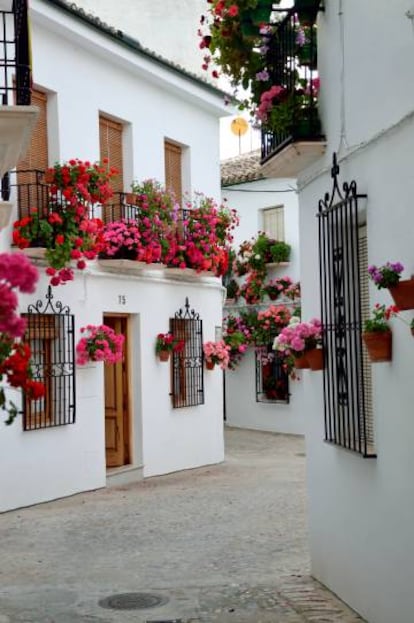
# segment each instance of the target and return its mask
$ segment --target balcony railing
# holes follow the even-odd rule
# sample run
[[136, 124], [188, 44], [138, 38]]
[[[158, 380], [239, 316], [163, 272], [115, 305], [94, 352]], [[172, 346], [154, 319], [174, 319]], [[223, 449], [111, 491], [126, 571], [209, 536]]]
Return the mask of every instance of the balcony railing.
[[[286, 123], [281, 127], [263, 126], [262, 133], [262, 164], [279, 152], [288, 145], [299, 140], [318, 141], [322, 139], [317, 106], [318, 87], [316, 27], [312, 24], [301, 27], [294, 8], [286, 11], [286, 15], [281, 21], [275, 32], [268, 37], [268, 67], [271, 83], [283, 88], [288, 98], [297, 98], [292, 115], [291, 123]], [[281, 106], [276, 101], [274, 107]]]
[[[13, 199], [17, 203], [18, 219], [31, 215], [37, 218], [47, 217], [52, 211], [59, 210], [66, 201], [60, 192], [52, 195], [50, 191], [51, 184], [45, 181], [45, 172], [37, 169], [25, 169], [11, 172], [3, 178], [1, 185], [1, 200]], [[105, 223], [117, 222], [123, 219], [139, 221], [143, 213], [140, 207], [136, 205], [134, 197], [131, 193], [116, 192], [106, 204], [90, 204], [88, 208], [89, 218], [99, 218]], [[185, 219], [189, 216], [190, 210], [182, 208], [177, 215], [177, 221], [180, 225], [180, 230], [185, 238], [186, 231]]]
[[28, 22], [28, 0], [10, 0], [10, 7], [0, 9], [0, 105], [31, 105], [31, 78], [30, 55], [30, 46]]

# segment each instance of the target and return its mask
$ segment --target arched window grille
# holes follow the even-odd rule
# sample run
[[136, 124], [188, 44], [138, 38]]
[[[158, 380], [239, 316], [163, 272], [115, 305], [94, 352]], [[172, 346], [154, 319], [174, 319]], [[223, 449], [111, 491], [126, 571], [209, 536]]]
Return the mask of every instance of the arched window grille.
[[59, 301], [53, 302], [52, 290], [49, 285], [45, 299], [46, 303], [41, 300], [28, 306], [28, 311], [24, 316], [27, 321], [25, 340], [31, 348], [31, 367], [34, 380], [42, 382], [45, 387], [45, 396], [39, 400], [31, 401], [24, 397], [23, 404], [23, 430], [33, 430], [75, 423], [75, 378], [74, 315], [70, 313], [70, 309]]
[[178, 408], [204, 404], [203, 350], [202, 321], [197, 313], [191, 308], [187, 297], [184, 308], [175, 313], [175, 317], [170, 319], [169, 325], [170, 331], [177, 339], [184, 341], [185, 345], [182, 352], [173, 353], [172, 360], [172, 392], [171, 392], [173, 407]]

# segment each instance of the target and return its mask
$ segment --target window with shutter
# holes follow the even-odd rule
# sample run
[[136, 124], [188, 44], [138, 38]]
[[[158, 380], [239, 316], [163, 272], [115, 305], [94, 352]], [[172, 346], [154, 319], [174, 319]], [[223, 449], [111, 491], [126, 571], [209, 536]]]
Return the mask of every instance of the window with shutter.
[[165, 170], [165, 185], [167, 189], [173, 191], [177, 201], [181, 204], [182, 202], [182, 148], [179, 146], [168, 141], [164, 141]]
[[20, 218], [28, 215], [31, 208], [37, 208], [40, 214], [47, 210], [47, 197], [46, 188], [42, 188], [38, 183], [43, 176], [43, 172], [49, 167], [48, 156], [47, 99], [47, 94], [35, 89], [32, 91], [32, 104], [39, 108], [39, 114], [27, 151], [17, 164], [15, 177], [11, 176], [11, 186], [17, 186], [17, 202], [19, 217]]
[[119, 220], [122, 216], [122, 208], [119, 195], [116, 193], [122, 193], [124, 189], [123, 186], [123, 124], [108, 118], [103, 115], [99, 115], [100, 160], [107, 159], [109, 167], [113, 167], [120, 171], [118, 175], [111, 179], [111, 184], [115, 193], [113, 200], [111, 200], [109, 205], [103, 208], [102, 217], [105, 222], [111, 220]]
[[32, 105], [39, 107], [39, 115], [34, 129], [31, 138], [27, 151], [17, 165], [17, 169], [21, 171], [25, 170], [34, 169], [44, 171], [48, 166], [48, 141], [47, 118], [47, 94], [35, 89], [32, 91]]
[[263, 210], [263, 230], [269, 238], [280, 241], [285, 241], [284, 222], [284, 206], [276, 206], [278, 207], [269, 208]]
[[101, 161], [107, 159], [110, 167], [114, 167], [119, 171], [119, 175], [113, 178], [111, 182], [115, 192], [123, 192], [123, 124], [112, 120], [100, 114], [99, 119], [100, 149], [100, 157]]

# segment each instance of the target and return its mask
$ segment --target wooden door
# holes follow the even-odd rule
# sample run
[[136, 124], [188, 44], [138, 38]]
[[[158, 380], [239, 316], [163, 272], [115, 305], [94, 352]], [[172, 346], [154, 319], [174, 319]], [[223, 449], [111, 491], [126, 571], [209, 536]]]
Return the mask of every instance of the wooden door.
[[127, 354], [128, 350], [127, 337], [127, 317], [105, 316], [104, 323], [118, 333], [125, 335], [124, 354], [123, 362], [104, 366], [105, 404], [105, 427], [106, 461], [107, 467], [117, 467], [130, 463], [129, 442], [129, 419], [128, 386]]

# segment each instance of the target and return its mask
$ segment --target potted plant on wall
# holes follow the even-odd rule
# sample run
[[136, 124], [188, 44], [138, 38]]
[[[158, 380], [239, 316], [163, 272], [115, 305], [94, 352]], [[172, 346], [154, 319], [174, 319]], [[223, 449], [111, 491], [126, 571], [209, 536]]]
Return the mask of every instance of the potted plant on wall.
[[79, 365], [84, 365], [89, 362], [98, 362], [102, 361], [106, 364], [114, 364], [122, 360], [123, 354], [124, 335], [120, 334], [116, 334], [114, 330], [106, 325], [88, 325], [81, 328], [80, 332], [84, 334], [77, 344], [76, 349], [77, 356], [76, 363]]
[[372, 265], [368, 268], [368, 274], [378, 289], [384, 288], [388, 288], [395, 303], [400, 310], [414, 309], [414, 279], [404, 280], [401, 281], [401, 274], [405, 267], [399, 262], [389, 262], [379, 267]]
[[376, 304], [372, 311], [372, 317], [366, 320], [364, 324], [364, 331], [362, 335], [363, 340], [367, 348], [371, 362], [382, 362], [391, 361], [392, 357], [392, 333], [388, 321], [395, 313], [394, 305], [387, 308], [384, 305]]
[[[281, 331], [274, 341], [273, 349], [284, 352], [287, 356], [294, 356], [294, 367], [298, 369], [310, 368], [313, 370], [319, 370], [323, 368], [323, 353], [321, 348], [322, 342], [322, 326], [320, 320], [314, 319], [309, 322], [300, 322], [296, 316], [293, 316], [288, 326]], [[308, 358], [308, 354], [311, 354], [312, 368]]]
[[207, 370], [213, 370], [216, 364], [223, 370], [227, 369], [230, 361], [230, 347], [222, 340], [215, 342], [206, 342], [203, 346], [203, 350], [205, 358], [206, 366]]
[[161, 333], [157, 335], [156, 341], [155, 350], [161, 362], [167, 362], [169, 359], [171, 353], [174, 352], [178, 353], [183, 351], [185, 346], [185, 342], [176, 338], [173, 334], [168, 332], [163, 334]]

